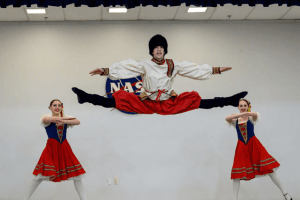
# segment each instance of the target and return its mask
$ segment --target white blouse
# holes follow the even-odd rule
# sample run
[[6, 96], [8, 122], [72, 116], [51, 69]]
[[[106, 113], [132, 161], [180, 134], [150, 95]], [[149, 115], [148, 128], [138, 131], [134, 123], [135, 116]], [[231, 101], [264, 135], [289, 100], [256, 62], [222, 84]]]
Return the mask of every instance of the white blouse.
[[175, 78], [177, 74], [182, 76], [191, 78], [199, 80], [206, 80], [210, 78], [212, 74], [212, 67], [206, 64], [202, 65], [199, 65], [185, 61], [181, 62], [173, 61], [174, 65], [174, 69], [172, 74], [169, 78], [167, 75], [168, 69], [167, 61], [163, 65], [159, 65], [154, 62], [150, 60], [145, 60], [138, 62], [132, 59], [128, 59], [117, 63], [112, 64], [109, 68], [109, 77], [114, 80], [130, 78], [138, 76], [143, 75], [143, 88], [151, 100], [155, 100], [157, 96], [159, 90], [166, 90], [161, 95], [160, 100], [166, 100], [170, 98], [170, 93], [173, 91], [172, 86]]

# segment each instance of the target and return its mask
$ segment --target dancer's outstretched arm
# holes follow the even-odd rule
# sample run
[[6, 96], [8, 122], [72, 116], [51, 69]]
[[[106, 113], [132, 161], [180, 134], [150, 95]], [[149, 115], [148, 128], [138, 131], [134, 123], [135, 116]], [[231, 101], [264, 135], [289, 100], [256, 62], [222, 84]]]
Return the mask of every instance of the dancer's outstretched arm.
[[111, 78], [115, 79], [119, 79], [130, 78], [142, 75], [143, 74], [145, 74], [145, 70], [143, 66], [138, 62], [132, 59], [127, 59], [129, 60], [124, 60], [113, 64], [107, 68], [98, 68], [90, 72], [91, 76], [98, 74], [102, 76], [106, 76], [107, 75]]
[[211, 67], [211, 66], [207, 64], [199, 65], [198, 64], [186, 61], [180, 62], [174, 61], [175, 67], [176, 65], [179, 69], [177, 72], [178, 75], [194, 79], [201, 80], [206, 80], [210, 78], [212, 74], [221, 74], [221, 72], [223, 72], [228, 71], [232, 69], [232, 67]]
[[[89, 74], [91, 74], [91, 76], [98, 75], [96, 74], [103, 75], [107, 75], [107, 73], [105, 73], [105, 69], [108, 69], [106, 68], [96, 68], [96, 69], [91, 71]], [[232, 67], [220, 67], [220, 72], [223, 72], [228, 71], [232, 69]]]
[[232, 69], [232, 67], [220, 67], [220, 72], [223, 72], [228, 71]]
[[90, 72], [89, 75], [90, 73], [92, 77], [93, 76], [97, 74], [102, 75], [106, 75], [104, 73], [105, 69], [103, 68], [96, 68], [96, 69]]

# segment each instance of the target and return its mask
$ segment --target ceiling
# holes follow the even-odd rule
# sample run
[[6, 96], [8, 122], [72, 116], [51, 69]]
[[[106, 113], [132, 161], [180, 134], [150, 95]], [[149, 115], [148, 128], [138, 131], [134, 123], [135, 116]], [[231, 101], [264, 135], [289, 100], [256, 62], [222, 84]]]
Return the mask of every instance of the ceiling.
[[[49, 6], [46, 10], [46, 14], [27, 14], [26, 10], [27, 6], [24, 6], [17, 8], [10, 6], [6, 8], [0, 8], [0, 21], [77, 21], [102, 20], [106, 21], [113, 20], [185, 20], [296, 20], [294, 19], [300, 20], [300, 6], [295, 6], [287, 7], [286, 5], [280, 6], [274, 4], [268, 7], [264, 7], [261, 5], [256, 5], [254, 8], [247, 5], [239, 6], [234, 6], [230, 4], [226, 4], [225, 6], [209, 7], [205, 13], [187, 13], [188, 8], [183, 3], [181, 6], [171, 7], [167, 7], [161, 6], [157, 7], [149, 6], [144, 7], [140, 6], [129, 10], [125, 13], [108, 13], [108, 7], [96, 7], [92, 8], [86, 6], [76, 7], [73, 5], [68, 5], [66, 8]], [[37, 8], [36, 5], [29, 8]]]

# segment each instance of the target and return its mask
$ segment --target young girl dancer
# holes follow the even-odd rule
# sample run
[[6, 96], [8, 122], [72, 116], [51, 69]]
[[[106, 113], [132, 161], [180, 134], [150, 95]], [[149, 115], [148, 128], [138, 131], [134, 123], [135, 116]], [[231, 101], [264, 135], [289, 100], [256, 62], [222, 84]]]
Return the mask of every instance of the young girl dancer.
[[291, 196], [289, 195], [283, 187], [275, 171], [280, 165], [266, 150], [264, 147], [256, 137], [254, 133], [254, 126], [257, 120], [258, 116], [258, 112], [251, 112], [251, 106], [249, 101], [245, 99], [240, 99], [238, 107], [240, 113], [233, 114], [226, 117], [226, 121], [236, 128], [238, 136], [238, 141], [235, 153], [234, 161], [231, 173], [231, 179], [233, 179], [233, 194], [234, 200], [238, 200], [238, 195], [240, 184], [240, 180], [250, 180], [257, 177], [261, 176], [268, 175], [271, 179], [278, 187], [281, 191], [286, 200], [292, 200]]
[[55, 182], [59, 182], [67, 180], [73, 180], [74, 182], [75, 188], [78, 193], [81, 200], [86, 200], [86, 198], [82, 182], [81, 180], [85, 174], [85, 171], [75, 156], [66, 138], [67, 128], [68, 128], [74, 125], [79, 125], [80, 121], [73, 117], [69, 116], [63, 114], [62, 105], [61, 100], [55, 99], [50, 102], [49, 108], [52, 112], [52, 114], [44, 114], [41, 118], [41, 124], [46, 130], [48, 137], [47, 143], [45, 148], [33, 172], [34, 178], [32, 181], [28, 192], [24, 199], [25, 200], [29, 200], [31, 196], [41, 182], [44, 180]]

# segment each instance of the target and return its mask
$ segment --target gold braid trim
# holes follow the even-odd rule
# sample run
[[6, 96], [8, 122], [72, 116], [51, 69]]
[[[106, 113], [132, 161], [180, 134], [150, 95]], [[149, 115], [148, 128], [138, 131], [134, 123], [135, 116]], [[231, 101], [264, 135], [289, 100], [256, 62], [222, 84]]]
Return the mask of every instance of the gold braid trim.
[[56, 167], [54, 166], [46, 165], [43, 163], [42, 162], [39, 166], [38, 164], [35, 166], [39, 167], [43, 165], [43, 166], [50, 167]]
[[[234, 168], [231, 170], [242, 170], [247, 168], [244, 167], [242, 168]], [[248, 167], [248, 169], [249, 169], [249, 168]]]
[[241, 172], [233, 172], [230, 174], [235, 174], [244, 173], [251, 174], [249, 173], [254, 173], [254, 171], [246, 172], [248, 171], [243, 171]]
[[[245, 173], [249, 174], [254, 172], [254, 170], [260, 170], [260, 167], [268, 165], [276, 162], [276, 160], [270, 162], [269, 163], [263, 164], [258, 164], [260, 165], [254, 164], [252, 165], [257, 167], [246, 168], [248, 169], [244, 168], [246, 167], [240, 168], [233, 168], [231, 174], [244, 173]], [[237, 170], [242, 170], [244, 171], [239, 171], [235, 172], [233, 172]], [[252, 171], [249, 171], [250, 170]]]
[[168, 77], [172, 77], [172, 74], [174, 70], [174, 64], [172, 60], [173, 59], [166, 59], [167, 64], [168, 66], [168, 70], [167, 75]]
[[[80, 168], [73, 170], [67, 171], [68, 173], [73, 172], [84, 168], [81, 167]], [[62, 173], [56, 176], [59, 177], [63, 175], [67, 175], [67, 173]], [[58, 171], [57, 173], [59, 173]]]
[[[43, 171], [55, 171], [56, 173], [56, 170], [54, 169], [43, 169]], [[34, 170], [38, 170], [40, 169], [36, 169]]]
[[159, 65], [163, 65], [165, 63], [165, 59], [163, 59], [160, 61], [156, 60], [154, 57], [150, 60], [152, 61]]
[[213, 74], [221, 74], [220, 67], [213, 67]]
[[148, 93], [142, 92], [139, 96], [140, 100], [144, 100], [148, 98], [150, 97], [146, 94]]
[[177, 95], [177, 94], [173, 89], [170, 94], [171, 97], [176, 97]]
[[106, 75], [110, 74], [109, 73], [109, 68], [101, 68], [105, 71], [101, 74], [100, 73], [101, 76]]
[[[78, 164], [78, 165], [67, 167], [66, 168], [66, 169], [62, 169], [58, 171], [54, 169], [48, 169], [46, 168], [42, 170], [46, 171], [55, 171], [56, 173], [65, 172], [65, 171], [68, 172], [72, 172], [82, 169], [82, 168], [81, 164]], [[42, 162], [40, 165], [36, 165], [38, 166], [34, 169], [37, 170], [38, 170], [45, 166], [47, 167], [51, 167], [55, 168], [55, 166], [44, 165]], [[71, 169], [74, 168], [76, 169], [71, 170], [67, 170], [67, 169]], [[78, 168], [79, 167], [81, 168]]]
[[253, 165], [256, 166], [265, 166], [276, 162], [276, 160], [274, 160], [274, 161], [263, 164], [257, 165]]
[[263, 162], [269, 161], [267, 160], [275, 159], [272, 157], [261, 161], [260, 160], [261, 164]]
[[[248, 140], [247, 142], [248, 137], [247, 130], [247, 122], [246, 122], [242, 124], [238, 124], [239, 129], [242, 136], [244, 140], [245, 144], [247, 144]], [[244, 130], [241, 129], [244, 128]]]
[[67, 169], [73, 168], [81, 166], [81, 164], [78, 164], [78, 165], [67, 167]]

